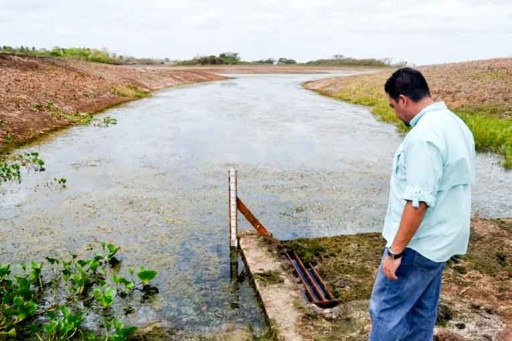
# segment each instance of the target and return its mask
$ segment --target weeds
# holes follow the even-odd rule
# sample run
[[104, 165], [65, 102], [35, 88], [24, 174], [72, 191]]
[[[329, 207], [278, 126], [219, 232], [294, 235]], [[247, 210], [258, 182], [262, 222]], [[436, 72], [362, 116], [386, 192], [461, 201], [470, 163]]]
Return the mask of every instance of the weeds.
[[45, 162], [39, 158], [39, 152], [25, 152], [25, 153], [13, 155], [0, 155], [0, 186], [3, 182], [14, 181], [21, 182], [21, 170], [24, 168], [28, 170], [33, 170], [37, 172], [45, 171]]
[[61, 188], [66, 188], [67, 186], [67, 179], [65, 178], [54, 178], [54, 183]]
[[[120, 248], [110, 243], [102, 242], [100, 252], [92, 252], [90, 257], [79, 259], [75, 254], [69, 259], [60, 259], [47, 257], [45, 262], [33, 262], [18, 265], [19, 271], [13, 271], [11, 264], [0, 264], [0, 337], [14, 337], [23, 338], [36, 336], [40, 340], [62, 340], [76, 338], [91, 340], [97, 339], [98, 333], [102, 333], [103, 340], [124, 340], [137, 329], [132, 326], [125, 326], [112, 307], [118, 298], [134, 300], [134, 291], [139, 291], [146, 295], [159, 291], [150, 285], [150, 281], [156, 277], [157, 272], [140, 267], [136, 275], [132, 267], [128, 271], [128, 275], [124, 277], [119, 275], [121, 261], [116, 257]], [[101, 331], [90, 331], [84, 325], [84, 320], [93, 320], [100, 325]], [[45, 267], [49, 269], [43, 274]]]
[[270, 270], [268, 271], [254, 274], [255, 279], [259, 280], [262, 284], [262, 285], [266, 286], [271, 285], [283, 283], [284, 281], [279, 272], [280, 271]]
[[116, 125], [117, 123], [117, 119], [107, 116], [100, 120], [101, 119], [95, 119], [93, 125], [98, 127], [102, 127], [105, 128], [110, 126], [111, 125]]
[[114, 85], [110, 87], [110, 92], [115, 95], [122, 97], [133, 98], [139, 98], [137, 99], [151, 97], [151, 93], [147, 91], [142, 90], [137, 87], [133, 85]]
[[76, 111], [69, 113], [66, 112], [51, 102], [46, 103], [46, 108], [49, 112], [51, 116], [57, 119], [65, 119], [69, 121], [74, 124], [80, 124], [85, 125], [90, 124], [93, 120], [93, 115], [88, 113], [84, 113]]

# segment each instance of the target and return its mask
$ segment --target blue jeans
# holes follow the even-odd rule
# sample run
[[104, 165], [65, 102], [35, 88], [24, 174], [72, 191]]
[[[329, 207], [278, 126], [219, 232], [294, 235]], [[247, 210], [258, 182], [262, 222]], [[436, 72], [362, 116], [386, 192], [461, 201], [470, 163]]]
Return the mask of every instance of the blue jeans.
[[[437, 307], [440, 294], [442, 273], [446, 262], [439, 263], [431, 261], [412, 249], [406, 248], [400, 265], [396, 272], [398, 279], [394, 281], [387, 278], [382, 271], [382, 260], [378, 271], [370, 302], [370, 315], [372, 322], [372, 331], [370, 337], [370, 341], [395, 341], [399, 340], [418, 341], [429, 341], [433, 339], [433, 331], [437, 314]], [[385, 251], [382, 258], [387, 257]]]

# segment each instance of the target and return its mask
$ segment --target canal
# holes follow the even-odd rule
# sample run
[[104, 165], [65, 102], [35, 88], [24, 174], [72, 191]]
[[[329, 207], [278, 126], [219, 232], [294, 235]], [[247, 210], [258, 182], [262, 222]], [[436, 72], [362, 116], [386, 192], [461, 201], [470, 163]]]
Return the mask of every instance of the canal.
[[[210, 334], [232, 328], [245, 328], [249, 326], [258, 331], [265, 327], [264, 318], [248, 279], [232, 284], [229, 272], [229, 251], [227, 221], [227, 172], [230, 166], [239, 170], [239, 196], [277, 238], [285, 239], [377, 231], [381, 228], [386, 208], [389, 175], [393, 153], [402, 139], [393, 126], [379, 122], [366, 108], [337, 101], [303, 89], [300, 83], [327, 75], [235, 75], [233, 79], [160, 91], [151, 97], [110, 110], [100, 115], [117, 119], [118, 124], [107, 128], [84, 126], [68, 129], [25, 149], [38, 150], [47, 164], [46, 172], [25, 174], [23, 183], [4, 186], [0, 195], [0, 259], [4, 262], [18, 262], [71, 253], [86, 253], [87, 244], [105, 240], [122, 247], [125, 264], [142, 264], [159, 272], [156, 284], [160, 290], [158, 297], [127, 318], [140, 325], [162, 320], [185, 333]], [[509, 216], [512, 211], [512, 172], [504, 171], [497, 156], [478, 154], [478, 182], [474, 189], [473, 212], [491, 217]], [[54, 178], [67, 178], [68, 187], [64, 190], [55, 185]]]

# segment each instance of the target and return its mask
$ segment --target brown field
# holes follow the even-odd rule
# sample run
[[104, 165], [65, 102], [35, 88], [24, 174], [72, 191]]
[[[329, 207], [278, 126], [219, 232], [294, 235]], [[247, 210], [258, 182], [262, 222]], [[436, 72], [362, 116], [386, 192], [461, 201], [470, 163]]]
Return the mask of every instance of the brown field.
[[[512, 117], [512, 78], [512, 58], [507, 58], [437, 65], [418, 67], [425, 76], [429, 84], [434, 100], [444, 100], [450, 108], [455, 109], [488, 107], [495, 115], [502, 117]], [[355, 82], [355, 78], [334, 78], [316, 81], [308, 84], [307, 88], [314, 90], [320, 90], [324, 94], [334, 96]], [[383, 84], [391, 74], [391, 70], [386, 70], [381, 72], [357, 77], [357, 83], [365, 84], [366, 88], [384, 95]]]
[[73, 121], [51, 113], [57, 109], [61, 113], [71, 114], [76, 112], [85, 113], [94, 113], [127, 101], [147, 96], [150, 91], [178, 85], [224, 79], [225, 78], [205, 71], [183, 70], [176, 70], [169, 68], [120, 66], [51, 58], [23, 57], [0, 54], [0, 78], [2, 82], [0, 89], [0, 151], [34, 139], [50, 131], [72, 125]]
[[220, 65], [216, 66], [173, 66], [172, 70], [199, 70], [209, 72], [224, 74], [270, 74], [274, 73], [281, 74], [295, 74], [299, 73], [301, 74], [328, 73], [348, 71], [367, 72], [373, 72], [381, 70], [383, 68], [375, 68], [352, 66], [342, 67], [320, 66], [292, 65], [227, 65]]

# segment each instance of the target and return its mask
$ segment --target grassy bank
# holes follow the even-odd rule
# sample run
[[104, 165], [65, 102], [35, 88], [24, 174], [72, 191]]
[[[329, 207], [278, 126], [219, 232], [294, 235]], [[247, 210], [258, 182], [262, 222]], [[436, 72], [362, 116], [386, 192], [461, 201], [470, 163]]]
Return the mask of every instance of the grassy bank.
[[[444, 100], [451, 109], [464, 120], [473, 133], [477, 150], [499, 153], [503, 158], [503, 163], [506, 169], [512, 169], [512, 96], [509, 91], [512, 85], [512, 58], [503, 60], [474, 62], [425, 67], [420, 69], [425, 75], [430, 85], [435, 100]], [[409, 129], [396, 118], [393, 110], [389, 106], [383, 90], [383, 85], [392, 70], [370, 75], [354, 76], [341, 79], [322, 80], [308, 83], [305, 86], [322, 94], [352, 103], [369, 106], [374, 114], [384, 121], [395, 124], [401, 132], [405, 132]]]

